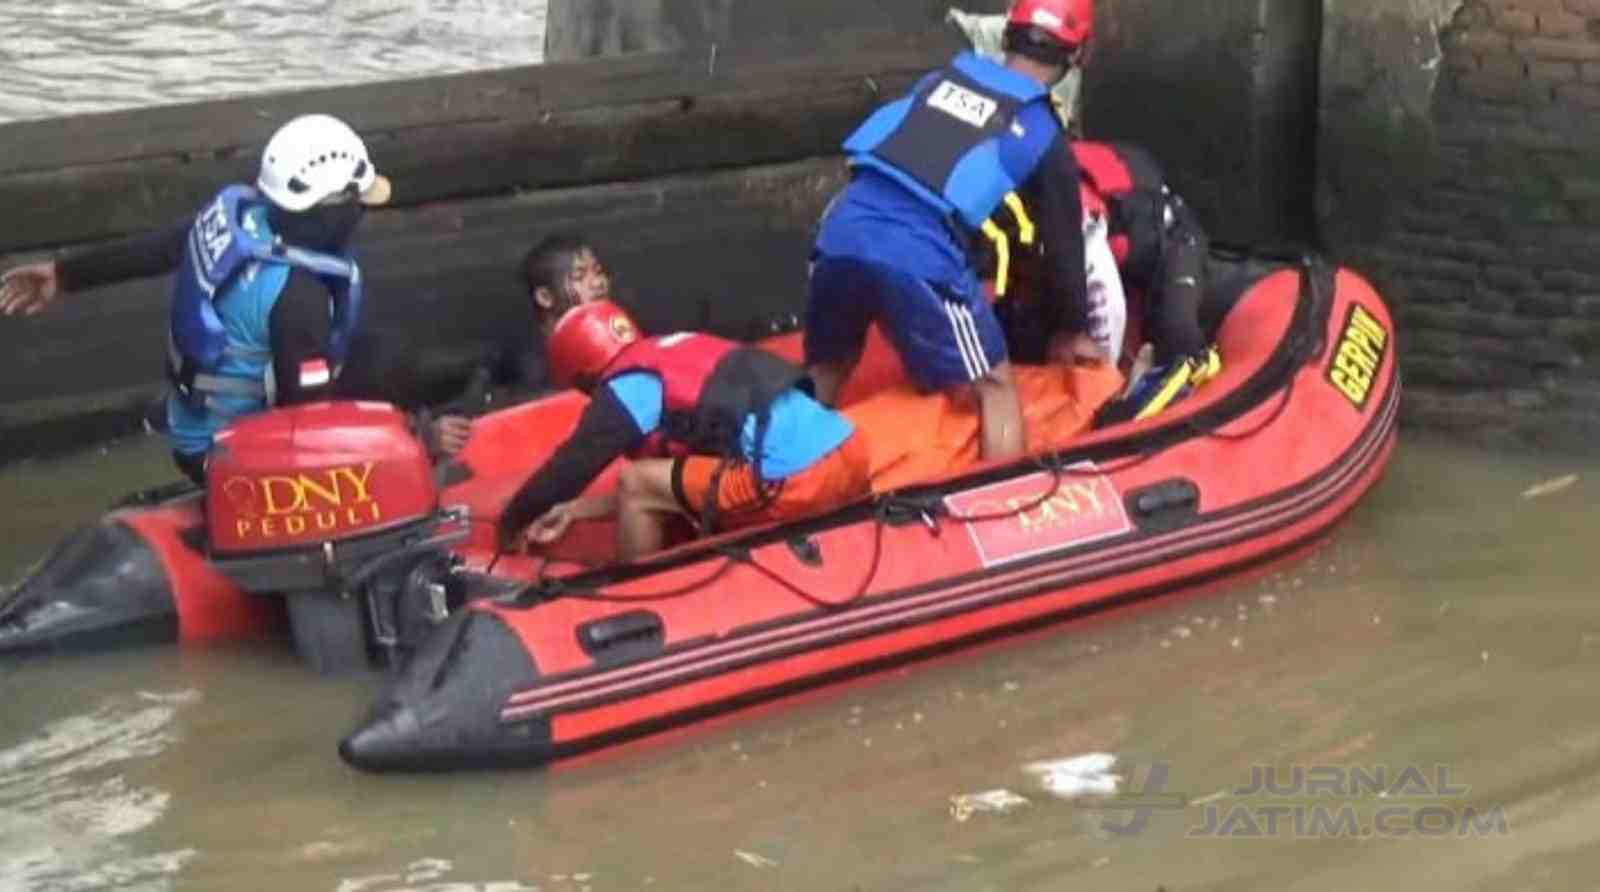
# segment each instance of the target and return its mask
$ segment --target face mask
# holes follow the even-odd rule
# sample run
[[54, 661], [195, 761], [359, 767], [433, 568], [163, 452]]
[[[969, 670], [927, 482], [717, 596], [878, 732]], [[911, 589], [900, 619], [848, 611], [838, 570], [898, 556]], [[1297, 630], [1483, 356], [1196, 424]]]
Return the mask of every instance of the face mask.
[[335, 205], [319, 205], [301, 213], [291, 213], [273, 206], [269, 211], [269, 222], [274, 232], [287, 244], [310, 250], [334, 253], [342, 252], [349, 242], [364, 215], [365, 207], [359, 202], [352, 201]]

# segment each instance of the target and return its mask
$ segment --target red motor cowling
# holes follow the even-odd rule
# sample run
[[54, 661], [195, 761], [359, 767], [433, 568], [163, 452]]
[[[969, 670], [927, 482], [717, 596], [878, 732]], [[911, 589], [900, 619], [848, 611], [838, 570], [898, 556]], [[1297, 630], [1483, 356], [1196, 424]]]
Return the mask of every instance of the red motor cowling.
[[331, 401], [260, 413], [237, 422], [218, 435], [208, 464], [207, 515], [212, 553], [221, 557], [280, 551], [356, 539], [421, 520], [436, 512], [438, 497], [427, 452], [410, 430], [405, 415], [386, 403]]

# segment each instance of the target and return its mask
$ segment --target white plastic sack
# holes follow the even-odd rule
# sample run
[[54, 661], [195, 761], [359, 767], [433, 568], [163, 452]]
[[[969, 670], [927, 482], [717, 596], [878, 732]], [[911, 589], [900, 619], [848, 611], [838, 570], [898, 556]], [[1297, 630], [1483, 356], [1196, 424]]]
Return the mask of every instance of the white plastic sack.
[[1084, 239], [1089, 320], [1089, 335], [1113, 365], [1118, 363], [1126, 332], [1128, 314], [1126, 296], [1109, 239], [1108, 224], [1100, 214], [1086, 213], [1084, 221]]

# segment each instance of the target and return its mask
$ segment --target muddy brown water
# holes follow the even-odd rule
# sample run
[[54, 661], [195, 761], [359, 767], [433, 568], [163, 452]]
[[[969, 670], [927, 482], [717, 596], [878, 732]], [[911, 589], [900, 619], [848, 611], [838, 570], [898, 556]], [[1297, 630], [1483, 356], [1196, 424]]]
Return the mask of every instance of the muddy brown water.
[[[167, 649], [0, 665], [0, 890], [318, 889], [340, 892], [687, 889], [1491, 890], [1592, 888], [1600, 869], [1600, 585], [1600, 469], [1554, 456], [1505, 457], [1408, 432], [1387, 476], [1328, 541], [1296, 562], [1198, 592], [1181, 593], [872, 678], [548, 772], [373, 778], [344, 768], [333, 750], [374, 693], [377, 680], [316, 678], [274, 643], [198, 651]], [[7, 516], [0, 566], [10, 577], [108, 494], [170, 477], [160, 442], [144, 438], [66, 460], [28, 463], [0, 471]], [[1027, 765], [1098, 753], [1116, 756], [1115, 766], [1079, 777], [1030, 773]], [[955, 808], [951, 797], [1003, 790], [1025, 801], [1004, 811]], [[1057, 798], [1046, 781], [1064, 794], [1074, 784], [1117, 788], [1117, 795]], [[1530, 499], [1527, 488], [1574, 472], [1575, 484]], [[1272, 789], [1248, 789], [1268, 765]]]

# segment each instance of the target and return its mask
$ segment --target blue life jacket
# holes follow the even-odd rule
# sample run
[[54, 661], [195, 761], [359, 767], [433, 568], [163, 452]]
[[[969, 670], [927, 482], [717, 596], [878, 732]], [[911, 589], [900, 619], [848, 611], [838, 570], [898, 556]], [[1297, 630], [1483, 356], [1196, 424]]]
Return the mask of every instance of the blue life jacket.
[[911, 93], [878, 109], [842, 145], [853, 166], [869, 167], [884, 173], [945, 214], [955, 217], [972, 230], [979, 230], [1008, 192], [1016, 190], [1028, 172], [1009, 171], [1002, 162], [1000, 143], [1011, 134], [1019, 113], [1032, 102], [1049, 102], [1048, 89], [1032, 79], [965, 51], [945, 68], [922, 80]]
[[233, 419], [266, 408], [275, 402], [270, 331], [270, 315], [294, 268], [313, 273], [328, 287], [331, 299], [331, 325], [327, 359], [333, 376], [341, 369], [361, 317], [363, 282], [358, 266], [349, 258], [286, 246], [270, 232], [266, 203], [253, 188], [235, 185], [225, 188], [195, 217], [177, 277], [170, 314], [168, 372], [176, 391], [167, 411], [177, 451], [192, 454], [207, 450], [211, 436]]

